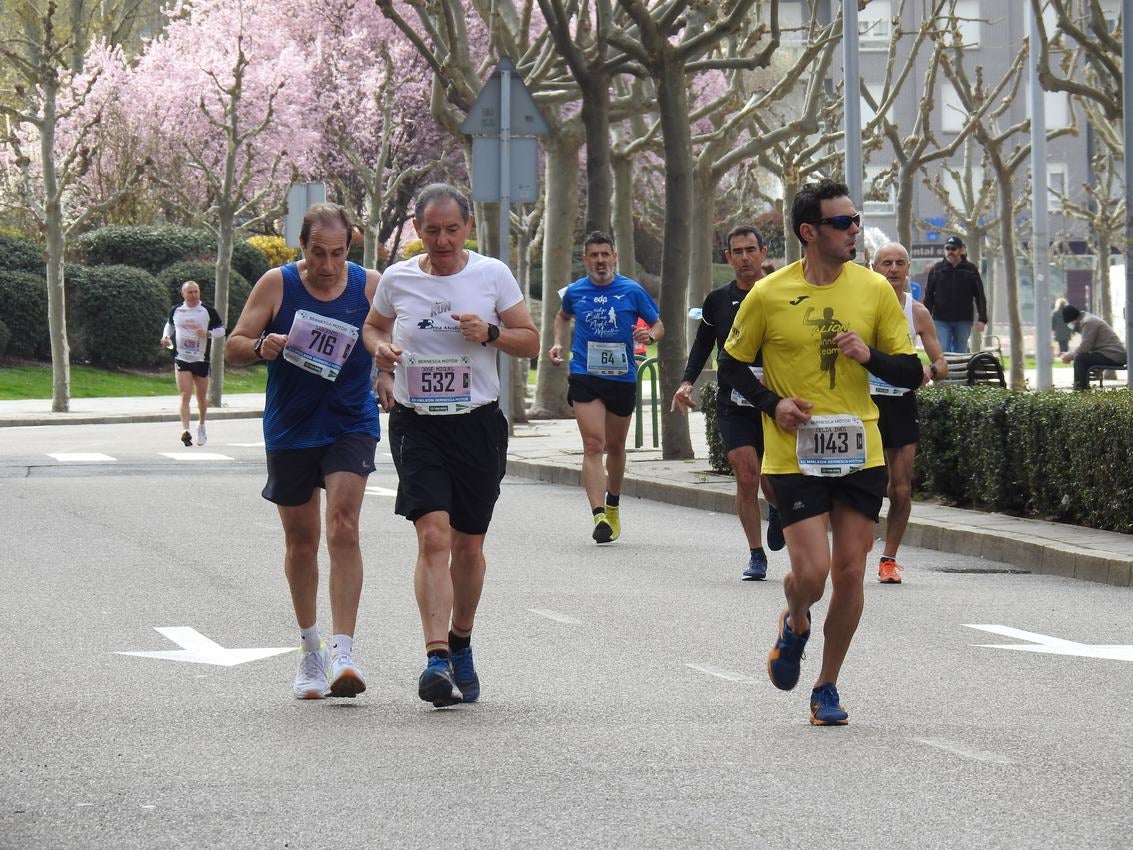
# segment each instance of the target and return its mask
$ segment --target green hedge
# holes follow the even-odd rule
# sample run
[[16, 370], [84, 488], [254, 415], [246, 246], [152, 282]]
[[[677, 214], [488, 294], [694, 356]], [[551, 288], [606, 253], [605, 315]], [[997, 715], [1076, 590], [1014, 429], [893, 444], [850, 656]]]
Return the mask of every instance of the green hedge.
[[75, 318], [85, 353], [92, 363], [109, 367], [142, 367], [152, 365], [163, 358], [159, 342], [170, 304], [167, 291], [152, 275], [141, 269], [120, 265], [90, 267], [85, 271], [81, 285], [77, 286]]
[[[203, 302], [215, 306], [215, 264], [203, 261], [190, 260], [174, 264], [155, 276], [169, 295], [172, 304], [180, 303], [182, 299], [180, 290], [185, 281], [194, 280], [200, 285]], [[234, 327], [251, 291], [251, 284], [240, 274], [233, 269], [230, 276], [227, 319], [226, 327]]]
[[[921, 436], [915, 464], [915, 488], [921, 497], [935, 497], [957, 506], [1040, 518], [1125, 533], [1133, 533], [1133, 393], [1125, 390], [1088, 393], [1047, 392], [1017, 393], [993, 387], [928, 387], [917, 391]], [[709, 383], [701, 391], [711, 469], [728, 475], [731, 470], [715, 424], [715, 385]]]
[[43, 249], [36, 243], [29, 239], [0, 234], [0, 268], [9, 271], [23, 271], [34, 272], [42, 275], [45, 271], [45, 263], [43, 255]]
[[48, 317], [48, 299], [46, 281], [42, 275], [24, 271], [12, 271], [0, 268], [0, 313], [10, 334], [6, 352], [9, 356], [36, 359], [51, 357]]
[[[206, 260], [215, 259], [216, 239], [206, 230], [170, 225], [149, 226], [111, 225], [84, 234], [76, 241], [87, 265], [126, 265], [144, 269], [152, 274], [156, 274], [175, 263], [190, 259]], [[256, 247], [241, 239], [234, 242], [232, 267], [247, 280], [256, 281], [270, 268], [266, 255]]]

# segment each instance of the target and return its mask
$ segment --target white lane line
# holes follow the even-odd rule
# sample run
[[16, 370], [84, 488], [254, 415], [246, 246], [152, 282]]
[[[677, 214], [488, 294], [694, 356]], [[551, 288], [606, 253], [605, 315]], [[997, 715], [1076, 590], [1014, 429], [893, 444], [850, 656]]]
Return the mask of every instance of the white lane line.
[[233, 460], [233, 458], [224, 454], [204, 452], [187, 451], [185, 452], [162, 452], [161, 455], [178, 461], [185, 460], [193, 461], [206, 460]]
[[1011, 760], [997, 753], [970, 749], [942, 740], [919, 738], [913, 738], [914, 741], [961, 757], [966, 759], [984, 763], [1007, 765], [1012, 764]]
[[380, 487], [380, 486], [373, 485], [365, 487], [365, 493], [378, 496], [385, 496], [389, 497], [396, 496], [397, 491], [392, 489]]
[[528, 608], [529, 612], [552, 620], [558, 622], [566, 624], [579, 624], [581, 621], [561, 613], [547, 609]]
[[60, 462], [116, 462], [116, 458], [102, 453], [92, 452], [78, 452], [74, 453], [49, 453], [48, 456]]
[[248, 447], [261, 448], [265, 447], [265, 443], [263, 440], [258, 442], [238, 442], [228, 443], [229, 446], [242, 447]]
[[744, 674], [731, 671], [711, 665], [701, 664], [686, 663], [686, 666], [695, 670], [733, 682], [749, 682], [754, 681], [753, 677], [748, 676]]

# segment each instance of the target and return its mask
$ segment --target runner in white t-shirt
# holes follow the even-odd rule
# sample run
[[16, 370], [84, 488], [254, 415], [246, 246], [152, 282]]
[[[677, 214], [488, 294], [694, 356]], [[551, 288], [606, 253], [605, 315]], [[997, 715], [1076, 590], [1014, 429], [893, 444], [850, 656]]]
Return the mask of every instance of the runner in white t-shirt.
[[499, 383], [496, 352], [527, 359], [538, 354], [539, 337], [520, 289], [506, 264], [463, 248], [473, 226], [469, 202], [459, 191], [445, 184], [432, 184], [421, 191], [415, 206], [414, 224], [427, 253], [386, 268], [362, 334], [380, 370], [394, 370], [393, 399], [383, 393], [382, 404], [389, 412], [389, 442], [399, 481], [395, 511], [414, 523], [419, 541], [414, 584], [426, 643], [427, 665], [419, 680], [419, 697], [437, 707], [476, 701], [481, 690], [469, 643], [485, 574], [483, 547], [506, 464], [508, 423], [498, 406]]
[[199, 285], [194, 281], [187, 281], [180, 287], [184, 302], [172, 308], [164, 328], [161, 344], [173, 350], [176, 380], [180, 394], [180, 418], [183, 431], [180, 439], [186, 447], [193, 444], [190, 432], [190, 398], [195, 388], [199, 414], [197, 445], [203, 446], [207, 441], [205, 423], [207, 411], [207, 392], [210, 369], [209, 354], [212, 338], [225, 336], [225, 329], [220, 316], [213, 307], [202, 303]]

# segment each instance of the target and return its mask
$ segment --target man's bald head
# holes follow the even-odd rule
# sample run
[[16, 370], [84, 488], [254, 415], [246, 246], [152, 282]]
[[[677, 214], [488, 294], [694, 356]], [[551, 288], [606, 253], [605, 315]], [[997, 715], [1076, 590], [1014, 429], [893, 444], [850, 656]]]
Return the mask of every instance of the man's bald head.
[[900, 243], [890, 242], [881, 246], [874, 252], [873, 269], [886, 278], [897, 292], [904, 292], [907, 283], [910, 266], [910, 260], [908, 252]]

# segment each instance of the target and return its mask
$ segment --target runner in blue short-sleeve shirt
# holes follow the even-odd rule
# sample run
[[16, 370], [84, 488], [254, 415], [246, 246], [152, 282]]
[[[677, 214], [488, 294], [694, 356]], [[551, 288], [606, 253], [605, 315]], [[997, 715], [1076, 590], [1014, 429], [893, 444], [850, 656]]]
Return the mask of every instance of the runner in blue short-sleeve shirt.
[[[665, 332], [655, 302], [639, 283], [615, 272], [617, 256], [609, 236], [595, 231], [585, 239], [583, 261], [588, 273], [561, 292], [562, 306], [554, 322], [554, 344], [547, 354], [553, 366], [563, 365], [564, 337], [574, 320], [568, 383], [568, 400], [573, 407], [584, 447], [582, 482], [590, 503], [594, 525], [592, 536], [597, 543], [610, 543], [620, 535], [620, 494], [625, 466], [625, 443], [636, 400], [635, 344], [654, 344]], [[647, 327], [636, 327], [639, 317], [647, 323]]]

